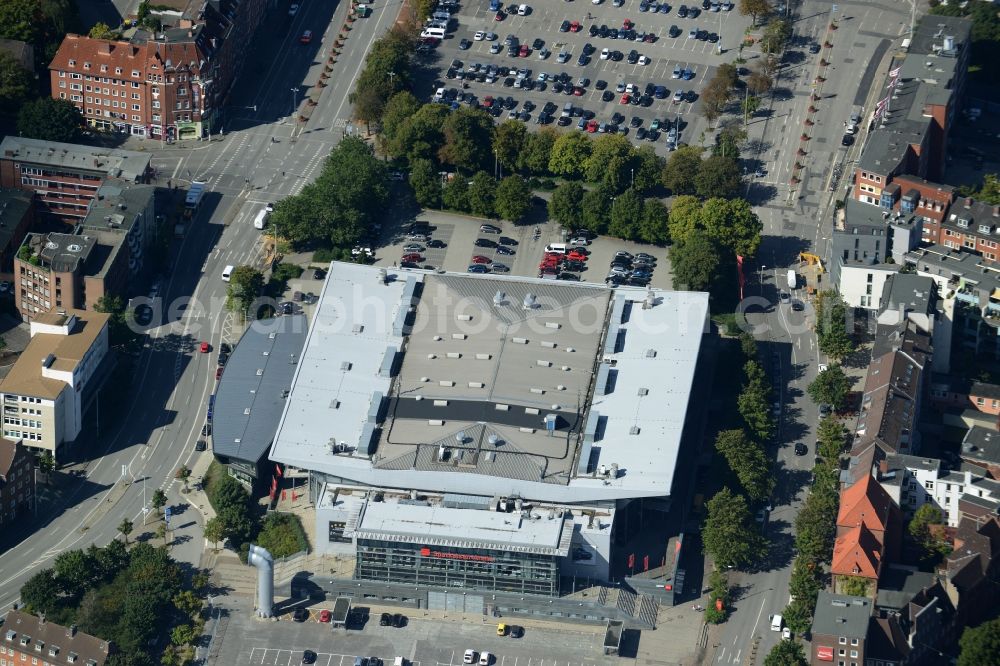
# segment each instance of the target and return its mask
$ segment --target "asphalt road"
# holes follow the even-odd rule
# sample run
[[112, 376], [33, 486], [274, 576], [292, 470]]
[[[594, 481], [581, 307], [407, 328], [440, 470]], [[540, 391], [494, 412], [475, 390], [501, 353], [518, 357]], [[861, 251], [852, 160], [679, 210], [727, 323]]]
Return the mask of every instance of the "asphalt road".
[[[131, 537], [155, 531], [155, 517], [149, 515], [146, 527], [141, 524], [144, 490], [147, 502], [154, 489], [163, 487], [176, 514], [171, 522], [174, 557], [197, 566], [203, 547], [197, 507], [188, 507], [173, 472], [184, 463], [191, 467], [198, 453], [193, 450], [204, 422], [208, 397], [214, 389], [218, 343], [239, 334], [225, 312], [225, 285], [220, 278], [223, 266], [252, 262], [260, 256], [260, 232], [253, 229], [251, 220], [263, 203], [294, 193], [317, 175], [322, 159], [342, 136], [350, 112], [347, 100], [369, 44], [393, 23], [400, 7], [399, 0], [377, 5], [369, 18], [357, 22], [334, 73], [337, 83], [324, 89], [308, 123], [300, 124], [289, 118], [293, 88], [302, 92], [317, 80], [331, 39], [324, 25], [341, 25], [347, 6], [305, 2], [298, 16], [289, 18], [284, 4], [279, 5], [261, 33], [257, 61], [247, 64], [224, 136], [190, 144], [167, 146], [129, 141], [124, 147], [151, 150], [161, 186], [200, 180], [210, 185], [200, 213], [175, 251], [173, 268], [164, 279], [158, 305], [163, 318], [136, 361], [135, 379], [126, 405], [99, 405], [106, 422], [108, 410], [123, 410], [118, 429], [100, 433], [93, 457], [83, 467], [82, 476], [64, 478], [59, 501], [67, 509], [49, 518], [42, 514], [42, 526], [0, 556], [0, 614], [17, 601], [21, 584], [65, 550], [109, 543], [123, 518], [138, 521]], [[315, 36], [310, 45], [299, 44], [299, 34], [309, 28]], [[214, 353], [201, 354], [197, 346], [208, 340]]]

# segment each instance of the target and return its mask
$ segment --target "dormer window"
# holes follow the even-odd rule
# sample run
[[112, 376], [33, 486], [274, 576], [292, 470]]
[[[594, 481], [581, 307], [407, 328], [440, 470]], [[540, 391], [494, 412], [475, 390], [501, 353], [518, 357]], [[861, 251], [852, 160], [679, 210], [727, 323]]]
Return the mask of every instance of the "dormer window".
[[988, 234], [992, 231], [990, 225], [979, 225], [979, 231], [982, 233]]
[[59, 647], [55, 645], [51, 645], [49, 646], [48, 655], [51, 656], [57, 656], [59, 651]]
[[969, 220], [962, 218], [957, 218], [956, 222], [959, 227], [962, 228], [967, 228], [969, 224]]
[[122, 69], [119, 67], [115, 69], [116, 76], [117, 75], [121, 75], [122, 73]]
[[84, 68], [85, 70], [89, 70], [91, 67], [91, 63], [85, 61], [84, 64]]

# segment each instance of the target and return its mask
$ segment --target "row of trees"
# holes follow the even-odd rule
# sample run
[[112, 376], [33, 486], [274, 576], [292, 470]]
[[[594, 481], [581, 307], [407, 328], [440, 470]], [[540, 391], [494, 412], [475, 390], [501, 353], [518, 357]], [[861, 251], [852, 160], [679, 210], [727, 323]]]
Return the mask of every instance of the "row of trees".
[[376, 158], [372, 148], [359, 137], [350, 136], [343, 139], [329, 154], [318, 178], [304, 187], [299, 194], [279, 200], [268, 223], [296, 247], [313, 247], [319, 245], [328, 245], [341, 248], [350, 247], [373, 230], [389, 199], [388, 174], [385, 164]]
[[845, 405], [852, 383], [839, 364], [833, 364], [818, 374], [816, 378], [807, 386], [807, 391], [812, 399], [819, 404], [830, 404], [834, 410], [841, 410]]
[[819, 347], [822, 352], [836, 361], [840, 361], [855, 350], [855, 344], [848, 330], [848, 307], [839, 294], [834, 291], [830, 290], [820, 293], [816, 301], [816, 308], [817, 334]]
[[[129, 551], [124, 542], [114, 540], [102, 549], [92, 545], [88, 549], [67, 551], [57, 556], [51, 568], [44, 569], [25, 582], [20, 592], [22, 601], [31, 613], [44, 613], [49, 620], [62, 625], [76, 625], [83, 631], [114, 642], [119, 651], [108, 662], [114, 666], [142, 666], [154, 664], [147, 647], [150, 641], [165, 638], [170, 632], [173, 645], [165, 651], [175, 656], [194, 656], [191, 644], [201, 632], [200, 615], [202, 604], [199, 594], [208, 582], [203, 574], [196, 575], [191, 590], [183, 590], [183, 576], [180, 568], [164, 549], [140, 542]], [[169, 658], [161, 663], [182, 663]]]
[[484, 171], [477, 171], [471, 179], [456, 173], [446, 182], [429, 159], [417, 159], [412, 163], [409, 181], [419, 204], [426, 207], [439, 208], [443, 205], [450, 209], [483, 217], [497, 217], [515, 221], [523, 218], [530, 208], [533, 194], [526, 180], [519, 175], [507, 176], [498, 182], [489, 174]]
[[811, 625], [818, 591], [823, 588], [825, 575], [823, 565], [831, 556], [836, 534], [836, 521], [839, 508], [839, 458], [844, 447], [847, 433], [839, 421], [833, 416], [828, 416], [820, 422], [817, 435], [817, 460], [813, 470], [814, 478], [812, 488], [796, 520], [796, 534], [795, 541], [797, 556], [793, 563], [789, 589], [792, 599], [782, 614], [790, 629], [797, 633], [804, 633]]
[[380, 121], [386, 109], [388, 100], [397, 92], [411, 87], [412, 81], [410, 64], [415, 45], [416, 29], [414, 22], [404, 24], [396, 23], [386, 35], [372, 43], [365, 60], [365, 65], [358, 78], [355, 90], [349, 96], [349, 101], [353, 104], [355, 116], [360, 120], [369, 124]]
[[585, 228], [600, 234], [608, 234], [626, 239], [661, 245], [669, 242], [669, 211], [660, 199], [644, 197], [638, 188], [630, 188], [617, 195], [609, 186], [600, 185], [588, 190], [579, 182], [567, 181], [555, 189], [548, 204], [549, 217], [570, 230]]
[[675, 288], [685, 287], [692, 290], [709, 289], [721, 279], [732, 274], [736, 256], [752, 257], [759, 248], [763, 224], [746, 200], [714, 198], [703, 201], [691, 196], [680, 196], [675, 199], [669, 215], [670, 256]]

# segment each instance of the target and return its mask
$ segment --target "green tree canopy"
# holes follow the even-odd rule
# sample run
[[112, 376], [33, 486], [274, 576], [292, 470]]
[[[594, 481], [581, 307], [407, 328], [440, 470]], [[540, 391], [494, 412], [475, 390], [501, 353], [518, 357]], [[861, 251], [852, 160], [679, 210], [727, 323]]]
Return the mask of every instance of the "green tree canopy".
[[[524, 178], [516, 174], [502, 179], [496, 189], [495, 209], [500, 218], [514, 222], [521, 220], [531, 207], [532, 192]], [[524, 123], [518, 123], [522, 128]]]
[[664, 203], [658, 199], [650, 198], [644, 201], [641, 220], [639, 226], [639, 238], [644, 242], [659, 245], [665, 245], [670, 241], [669, 224], [669, 211]]
[[667, 163], [664, 158], [656, 154], [652, 146], [640, 146], [634, 153], [631, 162], [631, 169], [630, 178], [634, 180], [632, 188], [639, 192], [644, 194], [649, 192], [661, 184], [662, 173]]
[[205, 539], [213, 543], [213, 547], [217, 548], [217, 543], [224, 538], [226, 530], [225, 526], [222, 520], [219, 516], [214, 516], [206, 522], [204, 529], [204, 535]]
[[777, 642], [764, 658], [764, 666], [808, 666], [809, 662], [806, 658], [802, 645], [798, 642], [793, 640], [782, 640]]
[[478, 171], [473, 177], [469, 189], [468, 197], [470, 213], [482, 217], [490, 217], [494, 215], [496, 201], [497, 183], [486, 171]]
[[514, 120], [507, 120], [496, 127], [493, 132], [493, 150], [500, 163], [509, 171], [513, 171], [519, 167], [520, 154], [524, 150], [527, 136], [527, 124]]
[[592, 143], [588, 137], [577, 132], [561, 134], [555, 141], [551, 150], [549, 165], [549, 170], [554, 174], [573, 179], [581, 178], [584, 174], [592, 148]]
[[749, 439], [743, 429], [720, 431], [716, 441], [716, 449], [727, 461], [731, 469], [735, 473], [748, 497], [753, 501], [760, 502], [768, 498], [773, 490], [775, 481], [771, 473], [770, 459], [760, 444]]
[[0, 5], [0, 38], [23, 41], [36, 46], [40, 41], [43, 21], [40, 4], [37, 0], [4, 0]]
[[444, 205], [451, 209], [468, 213], [470, 204], [469, 199], [469, 190], [468, 179], [459, 174], [455, 174], [445, 187], [442, 196]]
[[700, 210], [700, 222], [711, 237], [731, 253], [746, 257], [753, 257], [759, 248], [763, 229], [763, 223], [753, 210], [751, 205], [745, 199], [728, 199], [715, 198], [706, 200]]
[[415, 199], [421, 207], [440, 208], [442, 201], [442, 193], [441, 178], [431, 159], [419, 158], [411, 161], [410, 166], [409, 183], [414, 192]]
[[683, 195], [675, 198], [669, 213], [668, 223], [671, 243], [682, 244], [696, 231], [703, 230], [701, 223], [701, 214], [702, 204], [695, 196]]
[[518, 168], [533, 174], [539, 175], [548, 173], [552, 150], [559, 134], [552, 127], [544, 127], [537, 132], [531, 132], [526, 136], [523, 148], [519, 156]]
[[21, 600], [29, 612], [36, 614], [45, 614], [51, 617], [59, 605], [62, 587], [56, 580], [53, 569], [43, 569], [27, 580], [21, 588], [20, 593]]
[[234, 268], [227, 288], [228, 302], [232, 310], [246, 314], [256, 298], [260, 296], [264, 283], [264, 278], [262, 273], [251, 266], [241, 265]]
[[30, 97], [33, 91], [34, 84], [31, 73], [24, 69], [18, 60], [6, 51], [0, 51], [0, 117], [15, 119], [19, 109]]
[[406, 90], [395, 94], [387, 100], [384, 111], [381, 124], [380, 140], [388, 153], [394, 157], [404, 157], [407, 153], [407, 148], [400, 143], [403, 130], [422, 107], [422, 103], [411, 93]]
[[702, 160], [702, 149], [696, 146], [681, 146], [671, 154], [662, 173], [662, 181], [665, 187], [675, 195], [691, 195], [697, 193], [696, 178], [700, 171]]
[[702, 230], [695, 230], [682, 242], [674, 244], [670, 249], [669, 254], [673, 271], [673, 285], [675, 289], [685, 288], [692, 291], [706, 291], [716, 276], [716, 270], [720, 263], [719, 255], [716, 247], [708, 236]]
[[439, 152], [439, 156], [442, 161], [470, 173], [492, 167], [492, 158], [487, 147], [490, 146], [494, 125], [491, 117], [483, 110], [463, 107], [447, 115], [443, 125], [444, 143]]
[[57, 100], [45, 97], [25, 102], [18, 115], [17, 126], [19, 134], [25, 137], [48, 141], [74, 143], [79, 138], [83, 122], [83, 117], [78, 108], [67, 100]]
[[554, 190], [548, 203], [548, 212], [550, 217], [564, 227], [573, 230], [583, 227], [582, 220], [582, 205], [585, 192], [583, 187], [578, 182], [568, 181], [561, 184]]
[[100, 40], [115, 40], [120, 38], [120, 33], [116, 32], [106, 24], [102, 22], [98, 22], [92, 26], [88, 34], [89, 38]]
[[836, 410], [841, 409], [844, 405], [851, 386], [851, 381], [844, 372], [840, 365], [833, 364], [823, 371], [808, 385], [807, 390], [813, 401], [819, 404], [825, 403], [831, 405]]
[[737, 197], [743, 184], [739, 163], [735, 157], [718, 155], [712, 155], [702, 161], [695, 179], [695, 184], [698, 195], [704, 198], [719, 197], [728, 198]]
[[583, 227], [600, 234], [606, 232], [610, 219], [610, 211], [614, 191], [606, 185], [601, 184], [584, 194], [581, 207]]
[[[596, 140], [591, 141], [591, 151], [584, 164], [584, 176], [588, 181], [603, 183], [607, 185], [616, 192], [620, 192], [630, 185], [630, 173], [633, 151], [631, 143], [623, 134], [600, 134]], [[576, 136], [584, 137], [583, 133]]]
[[839, 361], [854, 351], [855, 346], [847, 329], [847, 319], [848, 313], [846, 305], [840, 295], [833, 291], [826, 291], [820, 293], [816, 303], [816, 317], [818, 329], [818, 341], [820, 350], [835, 360]]
[[728, 488], [724, 487], [706, 503], [707, 514], [702, 533], [702, 537], [704, 549], [712, 558], [716, 566], [722, 568], [730, 566], [737, 568], [743, 568], [753, 563], [763, 554], [764, 544], [760, 535], [754, 528], [752, 519], [746, 503], [742, 496], [733, 494]]
[[610, 235], [629, 240], [637, 240], [640, 235], [640, 225], [643, 213], [643, 200], [635, 190], [628, 189], [616, 197], [612, 203], [608, 231]]
[[1000, 619], [993, 619], [982, 624], [977, 627], [965, 627], [959, 643], [960, 651], [956, 666], [995, 666], [999, 663], [998, 658], [1000, 654]]
[[759, 16], [768, 14], [772, 9], [768, 0], [740, 0], [739, 5], [739, 11], [744, 17], [748, 15], [752, 17], [752, 23], [756, 25], [756, 21]]

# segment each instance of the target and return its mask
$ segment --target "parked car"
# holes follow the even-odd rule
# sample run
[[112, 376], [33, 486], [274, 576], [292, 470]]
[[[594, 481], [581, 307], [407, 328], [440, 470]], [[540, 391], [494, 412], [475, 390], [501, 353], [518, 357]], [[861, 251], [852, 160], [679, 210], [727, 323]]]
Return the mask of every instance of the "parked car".
[[480, 227], [480, 231], [485, 233], [500, 234], [502, 230], [501, 228], [491, 224], [482, 224]]

